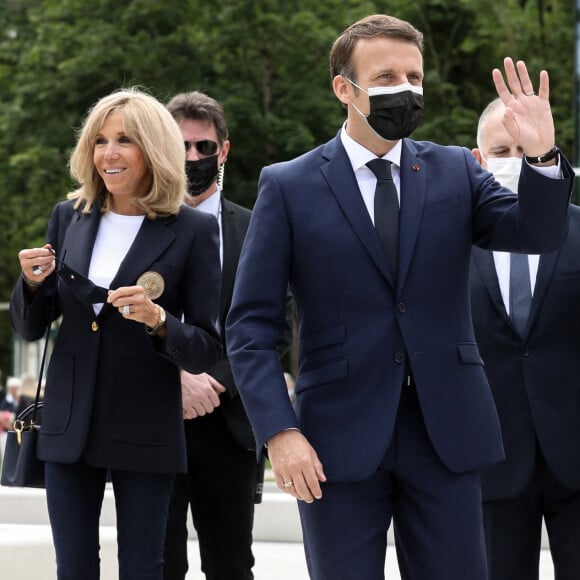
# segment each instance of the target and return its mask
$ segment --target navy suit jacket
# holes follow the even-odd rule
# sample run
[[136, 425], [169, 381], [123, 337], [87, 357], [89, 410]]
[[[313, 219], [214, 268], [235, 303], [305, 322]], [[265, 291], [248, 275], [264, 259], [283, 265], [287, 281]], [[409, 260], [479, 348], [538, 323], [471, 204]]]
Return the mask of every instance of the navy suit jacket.
[[513, 329], [502, 300], [492, 253], [478, 248], [474, 248], [471, 267], [471, 298], [475, 332], [500, 419], [506, 460], [482, 470], [483, 497], [487, 500], [507, 499], [516, 496], [530, 480], [535, 465], [537, 437], [547, 464], [560, 483], [571, 489], [580, 489], [580, 207], [571, 206], [568, 234], [561, 250], [541, 255], [526, 334], [523, 338]]
[[[235, 278], [242, 246], [250, 221], [251, 211], [222, 197], [222, 221], [223, 255], [222, 280], [219, 321], [223, 330], [222, 336], [223, 346], [222, 357], [217, 365], [208, 372], [217, 379], [228, 391], [220, 395], [221, 403], [217, 411], [222, 413], [228, 430], [238, 445], [247, 450], [256, 450], [256, 444], [253, 432], [235, 383], [229, 360], [226, 353], [225, 335], [226, 319], [231, 303]], [[292, 297], [288, 293], [286, 306], [287, 318], [287, 324], [285, 332], [281, 335], [278, 346], [278, 351], [281, 356], [287, 351], [291, 343], [292, 333], [293, 302]]]
[[[42, 424], [38, 445], [39, 459], [52, 462], [73, 463], [83, 458], [94, 465], [116, 469], [172, 473], [186, 470], [179, 367], [195, 373], [206, 371], [217, 362], [221, 349], [216, 325], [220, 279], [218, 227], [215, 218], [183, 206], [179, 215], [152, 220], [145, 218], [135, 240], [111, 284], [111, 288], [133, 285], [146, 270], [162, 274], [166, 287], [157, 301], [167, 312], [167, 334], [165, 340], [147, 335], [143, 324], [123, 318], [116, 308], [106, 303], [97, 317], [91, 303], [83, 298], [83, 281], [76, 278], [58, 280], [54, 318], [62, 317], [47, 373]], [[56, 205], [49, 222], [46, 240], [69, 267], [86, 277], [101, 214], [95, 205], [88, 216], [73, 210], [71, 201]], [[23, 281], [19, 280], [11, 299], [10, 314], [16, 332], [26, 340], [40, 339], [49, 323], [51, 298], [55, 291], [54, 273], [29, 301], [26, 296]]]
[[[488, 248], [555, 251], [564, 238], [573, 172], [564, 159], [564, 180], [550, 180], [526, 166], [522, 171], [519, 198], [499, 185], [488, 172], [481, 169], [468, 149], [403, 139], [401, 162], [401, 203], [398, 283], [395, 287], [377, 235], [363, 201], [349, 160], [339, 137], [294, 160], [262, 169], [259, 192], [240, 261], [228, 323], [228, 351], [235, 378], [260, 446], [283, 428], [299, 427], [319, 454], [329, 481], [350, 481], [368, 478], [376, 470], [390, 444], [406, 367], [411, 367], [428, 433], [439, 457], [453, 471], [460, 472], [481, 467], [504, 458], [499, 423], [473, 331], [469, 301], [468, 275], [472, 242]], [[284, 296], [288, 280], [296, 302], [299, 325], [299, 366], [296, 384], [296, 413], [290, 403], [275, 347], [284, 319]]]

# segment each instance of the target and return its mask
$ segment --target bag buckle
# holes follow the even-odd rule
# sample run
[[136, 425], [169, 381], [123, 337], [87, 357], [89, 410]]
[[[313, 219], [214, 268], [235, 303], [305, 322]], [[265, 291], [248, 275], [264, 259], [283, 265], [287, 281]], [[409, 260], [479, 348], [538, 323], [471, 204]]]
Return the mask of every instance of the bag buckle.
[[34, 429], [34, 421], [31, 420], [28, 428], [25, 421], [16, 419], [14, 422], [13, 427], [17, 435], [17, 442], [20, 447], [22, 444], [22, 432], [26, 430], [33, 431]]

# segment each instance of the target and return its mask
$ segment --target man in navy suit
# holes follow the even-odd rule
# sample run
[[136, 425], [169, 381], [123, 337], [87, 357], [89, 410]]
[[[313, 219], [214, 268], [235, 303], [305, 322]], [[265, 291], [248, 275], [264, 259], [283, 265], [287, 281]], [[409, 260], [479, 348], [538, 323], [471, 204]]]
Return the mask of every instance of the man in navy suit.
[[[560, 580], [577, 580], [580, 574], [580, 401], [580, 234], [580, 208], [571, 205], [568, 233], [561, 250], [540, 255], [523, 255], [525, 268], [523, 275], [529, 292], [527, 317], [520, 330], [510, 307], [518, 290], [510, 285], [510, 254], [474, 248], [471, 266], [471, 299], [475, 333], [499, 415], [506, 460], [482, 470], [483, 511], [490, 580], [533, 580], [538, 578], [542, 525], [545, 520], [556, 577]], [[489, 104], [480, 117], [477, 140], [478, 148], [473, 150], [476, 159], [503, 184], [517, 191], [523, 152], [519, 142], [508, 133], [501, 122], [506, 106], [498, 99]]]
[[[504, 61], [508, 86], [499, 70], [492, 72], [499, 95], [506, 104], [505, 125], [510, 134], [517, 133], [528, 160], [523, 164], [519, 199], [479, 166], [469, 150], [407, 139], [422, 118], [422, 34], [408, 23], [386, 15], [372, 15], [350, 26], [336, 40], [329, 56], [333, 91], [347, 111], [347, 121], [334, 139], [294, 160], [262, 169], [259, 192], [241, 256], [227, 325], [230, 362], [260, 449], [266, 443], [278, 487], [298, 499], [309, 574], [315, 580], [374, 580], [383, 579], [388, 526], [394, 520], [399, 560], [405, 577], [423, 580], [487, 580], [478, 469], [503, 459], [500, 427], [471, 324], [468, 280], [471, 246], [541, 252], [557, 250], [564, 238], [573, 171], [557, 149], [548, 97], [549, 77], [542, 71], [537, 95], [523, 62]], [[289, 281], [295, 298], [299, 324], [299, 361], [295, 408], [289, 400], [275, 345], [284, 323], [284, 295]]]

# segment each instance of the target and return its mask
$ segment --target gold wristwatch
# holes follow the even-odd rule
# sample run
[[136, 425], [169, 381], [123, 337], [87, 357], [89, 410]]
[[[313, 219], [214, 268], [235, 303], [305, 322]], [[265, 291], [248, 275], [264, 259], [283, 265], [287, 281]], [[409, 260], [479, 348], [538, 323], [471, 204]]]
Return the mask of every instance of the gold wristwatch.
[[145, 330], [147, 334], [152, 335], [156, 335], [162, 327], [164, 327], [166, 323], [166, 313], [164, 309], [159, 305], [157, 307], [159, 312], [159, 316], [158, 323], [152, 328], [146, 325], [145, 326]]

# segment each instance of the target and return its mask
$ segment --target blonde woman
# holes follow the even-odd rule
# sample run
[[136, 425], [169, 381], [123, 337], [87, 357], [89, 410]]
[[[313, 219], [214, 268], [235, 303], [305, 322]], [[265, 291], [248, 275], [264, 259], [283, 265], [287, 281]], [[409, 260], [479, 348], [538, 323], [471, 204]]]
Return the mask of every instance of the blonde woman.
[[15, 329], [25, 340], [39, 339], [52, 319], [63, 315], [47, 374], [38, 456], [46, 462], [47, 499], [56, 553], [59, 580], [99, 579], [99, 516], [108, 471], [112, 482], [116, 503], [120, 578], [124, 580], [161, 580], [165, 523], [174, 473], [186, 471], [179, 369], [200, 373], [213, 366], [221, 353], [216, 325], [220, 280], [217, 220], [183, 205], [185, 190], [185, 153], [179, 129], [170, 114], [155, 98], [134, 88], [115, 92], [99, 100], [87, 116], [70, 160], [71, 174], [80, 186], [54, 208], [48, 227], [45, 246], [19, 252], [22, 274], [11, 300], [11, 318]]

